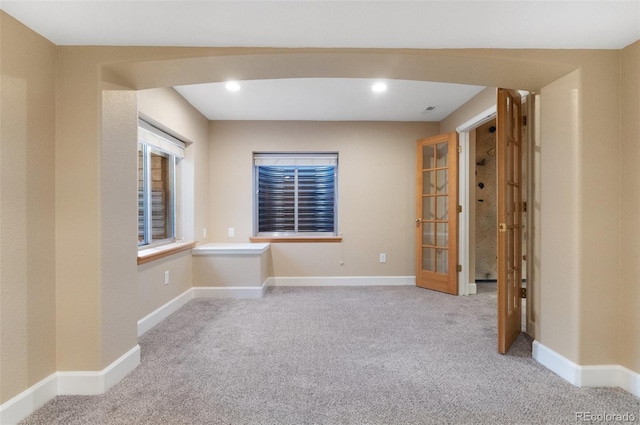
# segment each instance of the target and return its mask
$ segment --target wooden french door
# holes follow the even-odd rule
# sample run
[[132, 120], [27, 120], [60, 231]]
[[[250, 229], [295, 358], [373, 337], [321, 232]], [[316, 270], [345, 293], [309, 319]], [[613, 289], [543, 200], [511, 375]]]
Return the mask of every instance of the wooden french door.
[[416, 286], [456, 295], [458, 294], [458, 170], [458, 144], [457, 133], [453, 132], [416, 141], [417, 147], [416, 245]]
[[522, 135], [521, 131], [522, 119], [521, 97], [517, 91], [499, 88], [498, 92], [497, 109], [497, 167], [498, 181], [497, 185], [498, 249], [498, 279], [497, 283], [498, 313], [498, 351], [503, 354], [507, 352], [513, 342], [521, 332], [522, 313], [521, 308], [522, 254], [522, 230], [523, 226], [522, 215], [523, 208], [522, 191]]

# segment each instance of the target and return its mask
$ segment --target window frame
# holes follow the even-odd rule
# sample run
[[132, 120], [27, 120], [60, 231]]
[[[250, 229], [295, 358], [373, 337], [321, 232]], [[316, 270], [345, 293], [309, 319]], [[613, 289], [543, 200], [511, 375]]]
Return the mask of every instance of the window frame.
[[[142, 169], [142, 202], [143, 237], [140, 241], [140, 233], [138, 233], [138, 250], [143, 250], [177, 242], [177, 227], [178, 219], [177, 215], [178, 191], [178, 163], [184, 156], [185, 143], [162, 130], [139, 118], [138, 125], [138, 155], [142, 152]], [[165, 203], [168, 210], [166, 214], [168, 223], [167, 227], [171, 236], [161, 239], [153, 239], [153, 232], [152, 199], [153, 195], [152, 184], [152, 155], [160, 156], [167, 159], [168, 176], [166, 180], [169, 186], [169, 200]], [[138, 207], [138, 221], [140, 224], [140, 207]], [[140, 203], [140, 187], [138, 187], [139, 199]], [[138, 174], [138, 183], [141, 178]]]
[[[342, 240], [339, 236], [338, 210], [339, 198], [339, 165], [338, 152], [253, 152], [252, 165], [253, 174], [252, 178], [253, 184], [253, 206], [252, 210], [253, 218], [253, 233], [252, 241], [284, 241], [291, 242], [312, 240], [310, 241], [332, 242]], [[259, 201], [259, 167], [264, 165], [257, 164], [257, 160], [277, 159], [283, 161], [280, 165], [290, 167], [295, 167], [295, 188], [294, 197], [297, 204], [298, 196], [298, 175], [297, 168], [316, 165], [332, 166], [334, 174], [333, 193], [333, 232], [306, 232], [302, 231], [280, 232], [259, 232], [259, 212], [260, 208]], [[294, 205], [294, 223], [298, 223], [298, 206]], [[313, 164], [314, 160], [320, 161], [320, 164]], [[322, 164], [328, 161], [333, 164]]]

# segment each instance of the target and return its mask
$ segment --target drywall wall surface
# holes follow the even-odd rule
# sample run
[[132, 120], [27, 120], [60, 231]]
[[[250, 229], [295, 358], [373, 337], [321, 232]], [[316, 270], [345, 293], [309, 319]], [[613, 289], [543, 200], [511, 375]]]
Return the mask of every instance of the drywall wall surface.
[[[437, 134], [438, 123], [342, 122], [239, 122], [211, 122], [210, 143], [210, 215], [211, 239], [216, 242], [247, 242], [253, 234], [253, 177], [252, 152], [338, 152], [338, 225], [342, 243], [273, 243], [271, 248], [275, 276], [414, 276], [415, 200], [416, 182], [415, 159], [415, 146], [418, 139]], [[387, 253], [387, 263], [379, 263], [379, 253]], [[234, 228], [236, 236], [229, 238], [228, 228]]]
[[[191, 251], [185, 251], [151, 262], [137, 266], [137, 300], [138, 300], [136, 321], [143, 318], [165, 304], [186, 291], [192, 287], [192, 262]], [[165, 273], [168, 272], [168, 277], [169, 283], [165, 285]]]
[[579, 272], [581, 259], [580, 234], [580, 152], [581, 146], [580, 121], [580, 72], [576, 71], [541, 89], [541, 185], [541, 253], [540, 264], [540, 334], [535, 336], [541, 343], [574, 362], [579, 361], [580, 305], [580, 291], [581, 285]]
[[100, 178], [101, 90], [98, 81], [99, 70], [77, 50], [58, 47], [57, 78], [55, 179], [56, 193], [56, 283], [57, 367], [58, 371], [93, 371], [102, 369], [100, 352], [101, 348], [100, 309], [101, 284], [100, 248], [101, 226], [99, 216], [101, 208], [99, 182]]
[[640, 261], [640, 238], [640, 183], [640, 121], [640, 40], [624, 49], [621, 54], [621, 113], [622, 149], [621, 154], [622, 186], [621, 190], [622, 194], [621, 211], [622, 217], [621, 230], [621, 254], [622, 272], [620, 298], [620, 364], [640, 374]]
[[[620, 250], [620, 203], [621, 199], [620, 150], [620, 51], [602, 51], [583, 64], [580, 71], [580, 84], [578, 97], [580, 104], [578, 114], [580, 146], [579, 151], [579, 183], [577, 188], [580, 195], [579, 233], [580, 277], [580, 355], [579, 364], [584, 365], [616, 364], [619, 360], [619, 340]], [[549, 145], [543, 140], [543, 151]], [[547, 157], [542, 158], [543, 168]]]
[[137, 345], [137, 314], [127, 303], [136, 297], [137, 267], [137, 246], [136, 239], [138, 222], [137, 217], [137, 122], [136, 115], [137, 109], [136, 94], [134, 90], [106, 89], [102, 91], [102, 132], [100, 146], [100, 253], [100, 304], [101, 332], [100, 369], [105, 368], [126, 352]]
[[54, 185], [55, 101], [55, 73], [56, 47], [0, 10], [0, 301], [0, 405], [56, 371], [55, 310], [55, 189]]

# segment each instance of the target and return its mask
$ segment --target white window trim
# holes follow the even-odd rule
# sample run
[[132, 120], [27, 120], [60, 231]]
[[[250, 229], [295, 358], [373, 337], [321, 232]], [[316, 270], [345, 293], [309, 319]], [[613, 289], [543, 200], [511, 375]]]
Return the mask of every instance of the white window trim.
[[[339, 236], [338, 213], [338, 204], [339, 200], [338, 187], [338, 152], [253, 152], [253, 234], [252, 241], [266, 240], [271, 241], [276, 241], [280, 240], [289, 242], [302, 241], [311, 241], [316, 240], [324, 242], [338, 242], [342, 240]], [[258, 213], [258, 190], [257, 185], [258, 181], [257, 170], [257, 166], [279, 166], [277, 165], [296, 166], [331, 166], [335, 167], [334, 219], [333, 232], [259, 232]]]

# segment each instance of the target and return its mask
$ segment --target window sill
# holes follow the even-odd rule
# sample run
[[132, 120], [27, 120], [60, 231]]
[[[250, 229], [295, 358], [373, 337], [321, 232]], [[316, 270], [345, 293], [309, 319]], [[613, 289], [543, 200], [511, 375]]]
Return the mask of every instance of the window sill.
[[342, 236], [330, 236], [328, 237], [251, 237], [250, 240], [252, 242], [267, 243], [338, 243], [342, 242]]
[[139, 265], [147, 263], [184, 251], [191, 250], [196, 246], [197, 242], [181, 242], [173, 243], [152, 248], [144, 249], [138, 251], [137, 264]]

